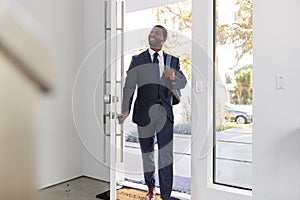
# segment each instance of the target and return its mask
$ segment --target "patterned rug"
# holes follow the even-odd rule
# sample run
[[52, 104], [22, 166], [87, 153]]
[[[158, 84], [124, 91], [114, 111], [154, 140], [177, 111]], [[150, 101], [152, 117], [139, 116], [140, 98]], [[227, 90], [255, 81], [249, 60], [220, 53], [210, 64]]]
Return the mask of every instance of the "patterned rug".
[[[146, 192], [146, 191], [139, 190], [125, 187], [122, 188], [117, 190], [117, 200], [145, 200]], [[106, 192], [99, 194], [95, 197], [104, 200], [110, 200], [110, 191], [106, 191]], [[157, 193], [155, 200], [162, 200], [158, 194]], [[180, 200], [176, 198], [175, 198], [171, 198], [171, 200]]]

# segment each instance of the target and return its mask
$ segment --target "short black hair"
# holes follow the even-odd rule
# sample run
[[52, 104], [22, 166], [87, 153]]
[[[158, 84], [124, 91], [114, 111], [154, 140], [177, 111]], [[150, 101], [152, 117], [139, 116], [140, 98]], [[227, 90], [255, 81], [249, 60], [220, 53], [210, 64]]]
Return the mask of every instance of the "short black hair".
[[163, 37], [166, 39], [167, 39], [168, 33], [166, 28], [161, 25], [156, 25], [153, 27], [157, 27], [161, 29], [162, 29], [163, 33]]

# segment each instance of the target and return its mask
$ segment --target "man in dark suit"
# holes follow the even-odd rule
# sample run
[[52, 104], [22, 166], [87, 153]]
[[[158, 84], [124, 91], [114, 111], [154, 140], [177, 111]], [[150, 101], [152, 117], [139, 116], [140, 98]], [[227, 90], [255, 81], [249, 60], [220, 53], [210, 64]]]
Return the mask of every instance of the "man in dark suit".
[[[119, 118], [119, 123], [123, 123], [129, 114], [134, 93], [137, 85], [137, 97], [134, 104], [133, 116], [133, 120], [138, 126], [139, 141], [142, 153], [144, 175], [145, 181], [148, 187], [148, 192], [146, 196], [146, 200], [151, 200], [155, 199], [155, 179], [154, 174], [155, 170], [154, 157], [154, 138], [156, 133], [158, 148], [159, 181], [161, 196], [162, 200], [168, 200], [171, 194], [173, 182], [173, 127], [174, 119], [172, 107], [173, 97], [173, 91], [184, 88], [187, 82], [186, 78], [180, 70], [180, 66], [179, 59], [164, 52], [162, 48], [167, 38], [167, 31], [162, 25], [155, 25], [151, 31], [148, 37], [150, 48], [138, 55], [133, 57], [128, 71], [123, 92], [122, 114]], [[166, 59], [171, 56], [170, 66], [166, 67]]]

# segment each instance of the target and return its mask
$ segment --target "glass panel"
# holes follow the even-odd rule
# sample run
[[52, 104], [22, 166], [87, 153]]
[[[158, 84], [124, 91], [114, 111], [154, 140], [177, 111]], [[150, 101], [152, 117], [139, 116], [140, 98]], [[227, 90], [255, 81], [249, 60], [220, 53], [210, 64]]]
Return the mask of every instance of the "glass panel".
[[215, 15], [215, 56], [214, 87], [215, 91], [214, 102], [215, 143], [214, 152], [214, 183], [225, 185], [252, 190], [251, 176], [252, 177], [252, 87], [252, 66], [253, 62], [252, 49], [252, 0], [216, 0]]

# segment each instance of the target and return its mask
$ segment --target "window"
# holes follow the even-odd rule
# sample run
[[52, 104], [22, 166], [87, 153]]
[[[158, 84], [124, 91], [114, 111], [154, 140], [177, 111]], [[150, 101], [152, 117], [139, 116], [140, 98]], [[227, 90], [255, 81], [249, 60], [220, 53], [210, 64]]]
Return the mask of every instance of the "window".
[[248, 190], [252, 189], [251, 181], [252, 173], [252, 121], [253, 117], [252, 110], [252, 65], [253, 61], [252, 50], [252, 0], [215, 0], [214, 9], [215, 22], [214, 27], [214, 128], [214, 173], [213, 175], [214, 183]]

